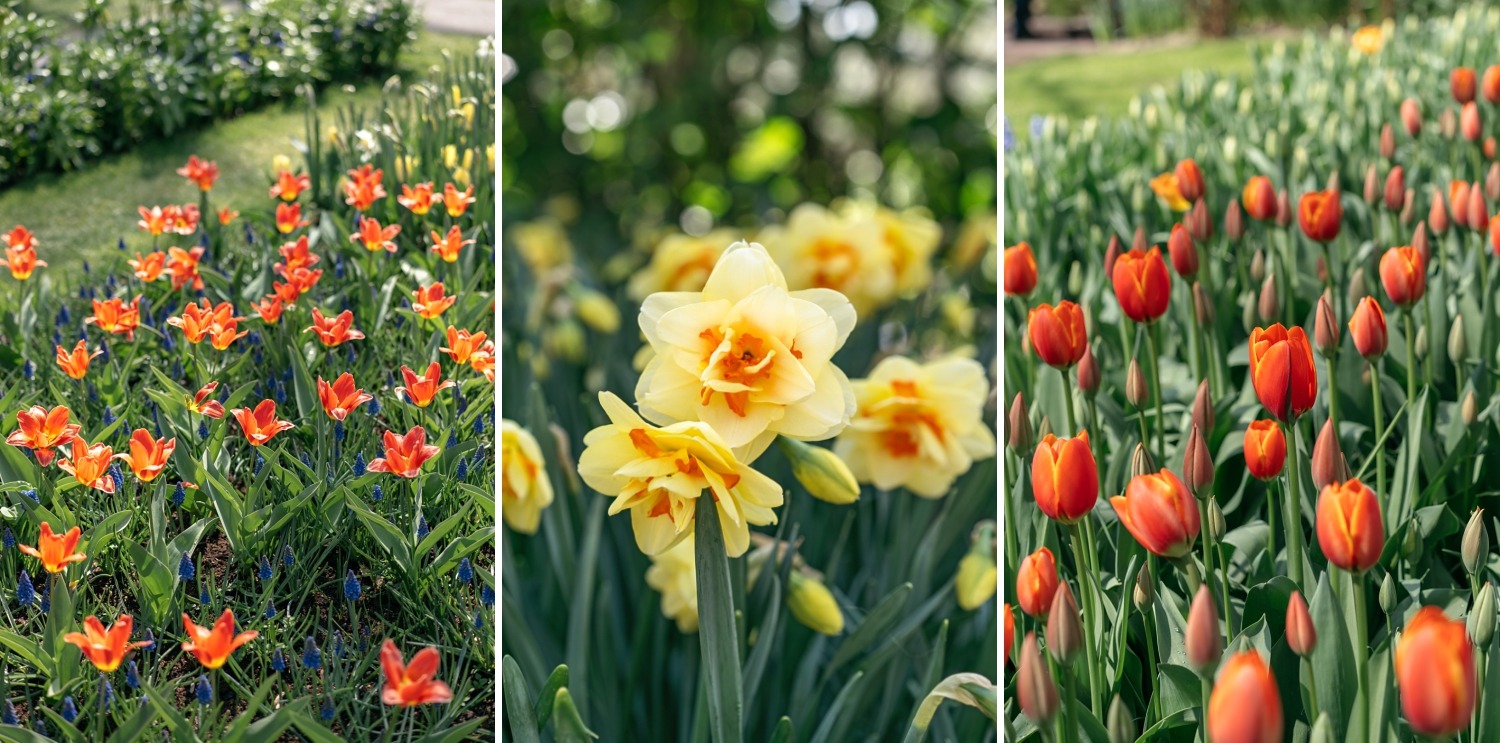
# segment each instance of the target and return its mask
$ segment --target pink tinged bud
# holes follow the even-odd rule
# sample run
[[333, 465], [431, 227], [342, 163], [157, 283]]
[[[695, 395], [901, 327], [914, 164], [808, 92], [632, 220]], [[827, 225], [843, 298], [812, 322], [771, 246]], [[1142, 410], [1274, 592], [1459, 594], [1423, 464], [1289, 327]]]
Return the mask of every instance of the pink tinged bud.
[[1213, 432], [1215, 424], [1215, 414], [1207, 380], [1202, 380], [1197, 389], [1192, 406], [1192, 421], [1195, 429], [1202, 431]]
[[1457, 131], [1457, 121], [1453, 110], [1451, 109], [1444, 109], [1439, 116], [1439, 129], [1442, 136], [1447, 139], [1452, 139], [1455, 135]]
[[1403, 167], [1398, 165], [1393, 167], [1386, 178], [1384, 190], [1384, 200], [1387, 209], [1398, 212], [1406, 205], [1406, 188]]
[[1382, 126], [1379, 142], [1379, 147], [1382, 158], [1389, 160], [1395, 155], [1395, 139], [1392, 126], [1388, 123]]
[[1476, 103], [1472, 101], [1463, 105], [1460, 120], [1460, 128], [1464, 138], [1472, 143], [1479, 140], [1482, 134], [1482, 130], [1480, 113]]
[[1184, 454], [1183, 470], [1184, 482], [1197, 499], [1205, 499], [1212, 491], [1214, 480], [1214, 470], [1213, 459], [1209, 451], [1204, 437], [1200, 434], [1198, 426], [1194, 425], [1191, 430]]
[[1028, 633], [1022, 644], [1016, 681], [1018, 702], [1023, 713], [1039, 726], [1049, 722], [1057, 713], [1061, 704], [1058, 691], [1047, 663], [1042, 657], [1035, 633]]
[[1231, 240], [1238, 240], [1243, 236], [1245, 229], [1244, 216], [1238, 200], [1231, 200], [1225, 214], [1224, 225], [1225, 234]]
[[1090, 347], [1086, 347], [1084, 354], [1081, 358], [1077, 370], [1077, 382], [1080, 389], [1086, 396], [1091, 396], [1098, 391], [1101, 381], [1101, 375], [1099, 367]]
[[1487, 199], [1492, 200], [1500, 199], [1500, 163], [1491, 163], [1486, 175], [1484, 189], [1485, 195]]
[[1430, 239], [1427, 230], [1427, 223], [1425, 222], [1419, 222], [1413, 234], [1410, 245], [1422, 256], [1423, 265], [1430, 265], [1431, 253]]
[[1199, 324], [1206, 327], [1212, 326], [1215, 321], [1215, 314], [1213, 301], [1200, 282], [1194, 282], [1192, 288], [1194, 300], [1194, 308]]
[[1319, 491], [1331, 483], [1343, 482], [1349, 478], [1346, 462], [1333, 427], [1331, 418], [1324, 423], [1315, 442], [1312, 454], [1311, 469], [1315, 487]]
[[1267, 275], [1262, 285], [1258, 303], [1258, 309], [1260, 317], [1264, 322], [1273, 322], [1279, 313], [1279, 300], [1274, 273]]
[[1339, 325], [1327, 293], [1320, 297], [1316, 308], [1314, 341], [1317, 347], [1325, 357], [1336, 351], [1340, 341]]
[[1223, 645], [1215, 602], [1207, 582], [1200, 585], [1189, 612], [1184, 641], [1189, 666], [1201, 674], [1210, 674], [1222, 655]]
[[1118, 235], [1112, 235], [1105, 255], [1105, 263], [1104, 267], [1106, 276], [1112, 276], [1114, 263], [1121, 253], [1121, 243]]
[[1293, 215], [1290, 205], [1289, 196], [1286, 189], [1284, 188], [1278, 192], [1276, 206], [1276, 221], [1278, 225], [1284, 227], [1290, 224]]
[[1380, 184], [1377, 169], [1375, 164], [1371, 163], [1368, 167], [1365, 174], [1363, 194], [1364, 199], [1367, 204], [1373, 204], [1379, 196], [1380, 192]]
[[1190, 280], [1196, 275], [1199, 267], [1198, 253], [1188, 229], [1181, 224], [1173, 226], [1168, 242], [1168, 248], [1172, 265], [1179, 275]]
[[1454, 221], [1460, 226], [1468, 226], [1469, 184], [1460, 180], [1450, 191], [1450, 199], [1449, 208]]
[[1440, 236], [1445, 234], [1449, 225], [1449, 216], [1440, 192], [1434, 189], [1434, 195], [1430, 209], [1427, 222], [1434, 234]]
[[1483, 190], [1480, 184], [1476, 182], [1470, 186], [1468, 193], [1467, 220], [1467, 226], [1475, 230], [1488, 230], [1489, 216]]
[[1009, 410], [1007, 420], [1009, 437], [1008, 442], [1011, 449], [1019, 456], [1025, 457], [1030, 451], [1034, 441], [1033, 433], [1024, 399], [1021, 393], [1017, 393]]
[[1134, 233], [1132, 247], [1132, 251], [1146, 251], [1149, 247], [1146, 237], [1145, 231], [1143, 227], [1137, 227]]
[[1149, 400], [1149, 394], [1146, 380], [1137, 359], [1132, 359], [1127, 371], [1126, 388], [1126, 398], [1136, 409], [1144, 409]]
[[1049, 652], [1058, 663], [1068, 666], [1075, 659], [1083, 649], [1084, 636], [1080, 621], [1080, 610], [1067, 583], [1063, 582], [1059, 587], [1054, 597], [1045, 631]]
[[1300, 657], [1309, 657], [1314, 652], [1317, 642], [1317, 634], [1307, 604], [1299, 591], [1293, 591], [1289, 601], [1286, 619], [1286, 638], [1289, 648]]
[[1402, 208], [1399, 213], [1399, 220], [1403, 225], [1410, 224], [1415, 210], [1415, 193], [1413, 189], [1408, 188], [1404, 191]]
[[1205, 199], [1199, 198], [1195, 203], [1187, 218], [1186, 222], [1189, 232], [1195, 241], [1202, 242], [1210, 240], [1215, 232]]
[[1416, 137], [1420, 135], [1423, 124], [1420, 105], [1416, 99], [1408, 98], [1400, 106], [1400, 116], [1406, 130], [1411, 137]]

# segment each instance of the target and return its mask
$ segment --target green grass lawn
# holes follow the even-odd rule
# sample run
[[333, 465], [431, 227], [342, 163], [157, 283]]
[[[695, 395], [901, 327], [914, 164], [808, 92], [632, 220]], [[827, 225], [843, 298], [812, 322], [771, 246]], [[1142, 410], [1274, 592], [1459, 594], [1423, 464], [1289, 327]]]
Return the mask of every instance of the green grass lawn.
[[[241, 211], [267, 208], [270, 164], [276, 154], [297, 158], [291, 140], [304, 138], [306, 104], [297, 102], [271, 107], [159, 141], [143, 144], [128, 152], [95, 161], [76, 172], [38, 176], [0, 192], [0, 231], [22, 223], [38, 235], [40, 256], [54, 271], [111, 253], [122, 235], [132, 249], [149, 249], [149, 239], [136, 228], [137, 206], [176, 203], [197, 203], [197, 190], [174, 171], [192, 154], [218, 162], [221, 176], [211, 195], [214, 206], [230, 205]], [[444, 49], [456, 56], [472, 54], [479, 44], [478, 37], [423, 32], [403, 57], [400, 74], [405, 79], [418, 79], [430, 66], [441, 64]], [[326, 89], [317, 102], [326, 122], [333, 121], [333, 113], [351, 104], [368, 105], [378, 103], [383, 80], [373, 80], [357, 87], [345, 86]]]
[[1190, 68], [1209, 69], [1228, 74], [1245, 72], [1251, 69], [1250, 47], [1264, 40], [1251, 37], [1226, 40], [1203, 41], [1184, 46], [1153, 50], [1125, 52], [1105, 51], [1092, 54], [1061, 56], [1019, 64], [1005, 70], [1004, 109], [1018, 133], [1023, 136], [1028, 122], [1034, 114], [1059, 115], [1075, 118], [1097, 115], [1120, 115], [1126, 113], [1130, 99], [1152, 85], [1174, 83], [1183, 71]]

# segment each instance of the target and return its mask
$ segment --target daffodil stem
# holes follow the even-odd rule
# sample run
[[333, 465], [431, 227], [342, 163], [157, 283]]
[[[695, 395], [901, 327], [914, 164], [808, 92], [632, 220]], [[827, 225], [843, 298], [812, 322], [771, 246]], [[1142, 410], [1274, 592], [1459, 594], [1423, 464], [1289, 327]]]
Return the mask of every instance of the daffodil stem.
[[1381, 379], [1384, 365], [1383, 358], [1372, 367], [1371, 382], [1375, 445], [1377, 491], [1379, 498], [1387, 498], [1389, 494], [1386, 488], [1385, 449], [1383, 441], [1385, 427], [1381, 395]]
[[1156, 411], [1156, 425], [1159, 456], [1158, 463], [1164, 463], [1166, 458], [1164, 408], [1161, 391], [1159, 346], [1160, 348], [1159, 326], [1153, 322], [1148, 329], [1149, 356], [1151, 356], [1152, 382], [1152, 393], [1155, 401]]
[[1076, 565], [1079, 573], [1079, 589], [1082, 594], [1086, 636], [1084, 640], [1085, 662], [1089, 677], [1089, 692], [1091, 708], [1096, 714], [1102, 709], [1101, 698], [1103, 683], [1094, 645], [1095, 627], [1094, 593], [1089, 584], [1091, 579], [1082, 526], [1074, 524], [1070, 530]]
[[1300, 591], [1303, 587], [1303, 564], [1301, 522], [1301, 508], [1299, 483], [1302, 460], [1297, 440], [1297, 427], [1295, 421], [1291, 421], [1286, 426], [1289, 442], [1290, 461], [1286, 471], [1288, 482], [1288, 496], [1286, 500], [1286, 529], [1288, 533], [1289, 556], [1288, 575]]
[[1358, 740], [1368, 740], [1370, 692], [1368, 676], [1368, 609], [1366, 604], [1364, 575], [1351, 573], [1350, 578], [1356, 616], [1356, 635], [1353, 640], [1353, 644], [1356, 656], [1360, 703], [1358, 707], [1355, 730], [1360, 731], [1360, 735], [1353, 737]]

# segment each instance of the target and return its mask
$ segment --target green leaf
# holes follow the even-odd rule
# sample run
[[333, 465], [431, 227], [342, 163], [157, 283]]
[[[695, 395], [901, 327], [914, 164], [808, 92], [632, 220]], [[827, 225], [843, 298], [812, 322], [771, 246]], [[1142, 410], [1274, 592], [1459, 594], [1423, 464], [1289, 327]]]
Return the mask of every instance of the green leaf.
[[[238, 715], [226, 733], [230, 740], [234, 740], [245, 734], [250, 725], [250, 721], [262, 707], [279, 679], [274, 675], [267, 678], [256, 691], [247, 705], [244, 712]], [[260, 740], [269, 740], [274, 739], [274, 734], [269, 738], [263, 738]], [[287, 725], [282, 725], [277, 732], [284, 730]]]
[[716, 506], [711, 498], [699, 498], [697, 503], [695, 556], [700, 624], [699, 639], [707, 692], [709, 714], [714, 743], [741, 743], [743, 735], [741, 673], [738, 634], [733, 608], [729, 565]]
[[793, 737], [793, 727], [791, 719], [782, 715], [773, 731], [769, 743], [792, 743]]
[[559, 665], [552, 671], [538, 696], [534, 709], [536, 724], [539, 730], [545, 728], [552, 714], [554, 702], [557, 690], [567, 686], [569, 682], [569, 668], [565, 665]]
[[599, 738], [583, 722], [567, 688], [561, 688], [556, 692], [554, 707], [555, 712], [554, 727], [558, 743], [582, 743]]
[[410, 575], [414, 574], [410, 545], [405, 536], [394, 524], [372, 510], [360, 499], [352, 497], [347, 500], [347, 507], [352, 510], [371, 535], [391, 557], [404, 574]]
[[0, 644], [12, 650], [48, 677], [53, 676], [55, 663], [50, 653], [45, 652], [41, 645], [18, 634], [9, 630], [0, 629]]
[[523, 673], [512, 656], [507, 655], [503, 658], [501, 676], [503, 700], [507, 714], [506, 719], [514, 743], [539, 743], [539, 727], [533, 711], [529, 690]]
[[824, 714], [822, 721], [810, 739], [808, 743], [826, 743], [834, 733], [835, 727], [845, 728], [846, 724], [841, 724], [847, 714], [844, 708], [850, 704], [856, 690], [860, 688], [864, 673], [856, 670], [851, 676], [835, 698], [833, 703]]
[[153, 705], [143, 703], [126, 721], [121, 724], [108, 739], [108, 743], [133, 743], [142, 739], [147, 729], [156, 719], [158, 715]]
[[1310, 608], [1310, 612], [1319, 640], [1310, 659], [1312, 668], [1312, 683], [1316, 683], [1316, 695], [1323, 710], [1329, 711], [1335, 740], [1344, 740], [1358, 691], [1358, 681], [1355, 671], [1355, 662], [1345, 619], [1329, 582], [1329, 573], [1324, 572], [1320, 577]]
[[444, 730], [429, 732], [422, 740], [437, 743], [459, 743], [459, 741], [469, 740], [473, 732], [487, 720], [482, 717]]
[[831, 677], [833, 673], [879, 639], [886, 629], [901, 617], [901, 613], [912, 591], [912, 584], [908, 582], [899, 586], [888, 594], [867, 614], [865, 618], [840, 646], [822, 675], [825, 679]]

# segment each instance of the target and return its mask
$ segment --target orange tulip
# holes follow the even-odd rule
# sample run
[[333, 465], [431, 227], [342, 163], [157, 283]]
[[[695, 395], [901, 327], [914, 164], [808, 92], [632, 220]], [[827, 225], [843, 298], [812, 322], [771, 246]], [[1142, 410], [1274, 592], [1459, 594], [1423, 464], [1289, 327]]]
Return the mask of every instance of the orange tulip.
[[1207, 735], [1209, 743], [1281, 743], [1283, 736], [1283, 710], [1275, 677], [1258, 651], [1249, 650], [1232, 655], [1222, 666], [1209, 699], [1207, 714]]
[[1186, 211], [1192, 204], [1182, 196], [1176, 174], [1168, 172], [1162, 174], [1151, 180], [1149, 185], [1155, 194], [1165, 202], [1172, 211], [1180, 212]]
[[1037, 263], [1029, 243], [1022, 242], [1004, 250], [1003, 275], [1004, 293], [1009, 296], [1025, 297], [1033, 291], [1038, 281]]
[[24, 553], [40, 560], [48, 573], [61, 573], [69, 564], [85, 560], [87, 556], [75, 550], [81, 538], [81, 529], [76, 525], [61, 535], [54, 534], [50, 523], [41, 521], [37, 548], [18, 544], [18, 549]]
[[1013, 612], [1009, 603], [1002, 604], [1003, 627], [1002, 668], [1008, 664], [1008, 655], [1013, 646], [1014, 640], [1014, 619]]
[[218, 165], [214, 162], [200, 159], [195, 155], [190, 155], [189, 161], [175, 172], [180, 175], [195, 183], [201, 191], [206, 192], [211, 190], [219, 175]]
[[1467, 727], [1473, 715], [1477, 696], [1476, 670], [1472, 645], [1463, 622], [1448, 619], [1439, 607], [1425, 605], [1406, 625], [1395, 650], [1395, 666], [1403, 713], [1415, 733], [1437, 739], [1444, 739]]
[[194, 247], [188, 250], [177, 247], [170, 247], [168, 251], [169, 258], [167, 270], [171, 277], [174, 292], [180, 290], [185, 286], [191, 285], [191, 289], [198, 290], [204, 289], [204, 283], [199, 272], [199, 263], [204, 253], [204, 247]]
[[[149, 209], [143, 206], [138, 206], [138, 212], [142, 218], [138, 222], [138, 227], [155, 237], [159, 236], [168, 230], [172, 222], [172, 215], [160, 206], [154, 206]], [[176, 207], [168, 207], [169, 210]]]
[[1496, 255], [1500, 255], [1500, 214], [1497, 214], [1489, 219], [1488, 229], [1490, 245]]
[[211, 629], [199, 626], [192, 622], [187, 614], [183, 613], [183, 622], [186, 634], [190, 641], [182, 644], [183, 651], [192, 653], [205, 668], [214, 669], [222, 667], [234, 651], [259, 636], [257, 631], [248, 631], [237, 634], [233, 611], [227, 608], [216, 621]]
[[1083, 518], [1093, 509], [1098, 497], [1099, 481], [1096, 463], [1087, 432], [1080, 432], [1076, 438], [1063, 439], [1049, 433], [1038, 445], [1032, 459], [1032, 486], [1038, 506], [1049, 517], [1064, 524], [1072, 525]]
[[489, 382], [495, 382], [495, 358], [493, 341], [487, 341], [470, 356], [469, 363], [473, 370], [483, 374]]
[[221, 225], [227, 225], [233, 222], [239, 216], [239, 212], [227, 206], [218, 210], [217, 216]]
[[460, 330], [450, 325], [446, 331], [448, 345], [438, 348], [442, 352], [447, 353], [454, 362], [460, 364], [466, 364], [475, 352], [481, 349], [486, 339], [486, 333], [482, 331], [472, 334], [466, 330]]
[[442, 282], [437, 282], [425, 287], [420, 287], [412, 292], [412, 309], [419, 316], [429, 319], [435, 319], [455, 303], [457, 299], [456, 295], [445, 296], [445, 288]]
[[397, 247], [393, 239], [402, 231], [400, 225], [393, 224], [383, 228], [379, 221], [367, 216], [360, 219], [358, 232], [350, 236], [350, 241], [362, 245], [370, 252], [377, 252], [381, 250], [391, 253], [397, 252]]
[[1132, 249], [1117, 258], [1114, 265], [1112, 277], [1115, 294], [1125, 315], [1137, 323], [1150, 323], [1161, 317], [1166, 312], [1170, 298], [1171, 280], [1159, 248], [1153, 247], [1148, 250]]
[[1302, 327], [1294, 327], [1289, 331], [1279, 323], [1267, 328], [1256, 328], [1251, 332], [1249, 366], [1251, 378], [1258, 397], [1263, 405], [1278, 419], [1284, 421], [1295, 418], [1312, 408], [1317, 395], [1317, 375], [1308, 338]]
[[252, 302], [251, 307], [264, 322], [273, 325], [278, 324], [284, 309], [283, 301], [275, 295], [270, 295], [257, 302]]
[[1349, 322], [1350, 334], [1356, 348], [1365, 359], [1377, 358], [1385, 353], [1388, 339], [1385, 314], [1379, 303], [1373, 297], [1365, 296], [1357, 306]]
[[1298, 206], [1298, 220], [1302, 230], [1307, 237], [1318, 242], [1329, 242], [1336, 238], [1340, 231], [1342, 216], [1342, 209], [1340, 201], [1340, 193], [1336, 188], [1324, 191], [1306, 193], [1300, 198]]
[[175, 438], [155, 440], [145, 428], [138, 428], [133, 431], [129, 441], [129, 452], [117, 454], [114, 458], [124, 460], [132, 470], [138, 479], [143, 482], [150, 482], [163, 472], [177, 444]]
[[283, 260], [273, 265], [273, 272], [277, 275], [287, 279], [298, 270], [310, 268], [319, 262], [320, 256], [310, 252], [309, 243], [307, 235], [302, 235], [296, 241], [283, 244], [278, 251]]
[[383, 170], [374, 169], [372, 165], [367, 163], [359, 168], [349, 170], [347, 174], [349, 179], [344, 184], [346, 203], [352, 206], [358, 211], [362, 212], [366, 210], [376, 201], [383, 198], [387, 195], [382, 185]]
[[1264, 419], [1252, 422], [1247, 428], [1244, 439], [1244, 453], [1247, 469], [1254, 477], [1263, 480], [1270, 480], [1280, 475], [1283, 468], [1287, 452], [1287, 445], [1283, 431], [1275, 421]]
[[112, 298], [106, 301], [93, 300], [94, 315], [85, 318], [84, 323], [97, 325], [99, 329], [112, 334], [124, 334], [128, 340], [133, 340], [134, 331], [139, 327], [140, 321], [139, 311], [140, 297], [137, 297], [128, 304], [124, 304], [120, 298]]
[[397, 202], [411, 211], [414, 215], [423, 216], [430, 211], [434, 203], [433, 194], [433, 183], [425, 182], [413, 186], [402, 184], [402, 194], [396, 198]]
[[1173, 226], [1168, 243], [1168, 250], [1174, 268], [1180, 276], [1190, 280], [1195, 276], [1199, 268], [1199, 257], [1191, 235], [1183, 224], [1179, 223]]
[[282, 170], [278, 174], [276, 183], [270, 189], [270, 198], [280, 198], [286, 202], [295, 201], [302, 191], [310, 189], [310, 180], [308, 174], [299, 174], [295, 175], [289, 170]]
[[234, 307], [228, 302], [222, 302], [215, 307], [206, 298], [197, 303], [186, 304], [182, 315], [168, 318], [167, 323], [182, 330], [187, 341], [196, 345], [207, 338], [217, 350], [223, 350], [235, 340], [246, 335], [248, 331], [238, 332], [238, 321], [244, 319], [234, 315]]
[[1352, 573], [1363, 573], [1378, 562], [1385, 540], [1381, 512], [1375, 494], [1356, 478], [1340, 483], [1332, 483], [1325, 487], [1319, 497], [1316, 512], [1316, 530], [1321, 548], [1330, 563]]
[[114, 454], [112, 447], [102, 443], [97, 443], [90, 446], [80, 436], [71, 441], [71, 459], [65, 458], [58, 462], [59, 468], [73, 476], [81, 485], [99, 490], [105, 493], [115, 493], [115, 481], [108, 471]]
[[295, 428], [291, 422], [278, 420], [276, 414], [276, 403], [272, 400], [267, 399], [260, 402], [253, 410], [245, 408], [232, 409], [230, 412], [239, 423], [251, 446], [259, 446], [268, 442], [278, 433]]
[[438, 254], [445, 262], [452, 263], [456, 262], [463, 247], [474, 244], [475, 240], [464, 240], [460, 229], [456, 225], [451, 227], [444, 237], [434, 230], [429, 234], [432, 242], [432, 251]]
[[472, 184], [463, 192], [459, 192], [453, 183], [449, 183], [444, 186], [443, 200], [448, 216], [452, 218], [457, 218], [463, 215], [468, 207], [475, 201], [473, 196], [474, 188]]
[[1490, 65], [1485, 71], [1482, 77], [1481, 84], [1481, 90], [1483, 95], [1487, 101], [1493, 104], [1500, 103], [1500, 65]]
[[361, 405], [373, 399], [372, 395], [358, 388], [351, 373], [345, 372], [331, 384], [319, 377], [317, 379], [317, 392], [320, 404], [330, 418], [340, 421], [345, 420], [348, 414]]
[[381, 647], [380, 656], [385, 682], [382, 691], [382, 701], [385, 705], [412, 707], [424, 704], [446, 703], [452, 701], [453, 695], [448, 685], [435, 679], [439, 666], [439, 651], [434, 647], [423, 648], [414, 655], [410, 665], [404, 665], [401, 653], [392, 640], [386, 639]]
[[365, 337], [362, 332], [352, 327], [353, 319], [352, 311], [346, 309], [338, 315], [332, 318], [325, 317], [318, 308], [313, 308], [312, 313], [313, 325], [307, 328], [302, 332], [314, 332], [326, 347], [335, 347], [347, 341], [360, 340]]
[[135, 276], [143, 282], [151, 282], [157, 280], [164, 270], [166, 253], [160, 251], [156, 251], [142, 256], [139, 252], [134, 260], [127, 261]]
[[218, 386], [218, 382], [209, 382], [197, 391], [187, 404], [188, 409], [192, 412], [204, 415], [211, 418], [220, 419], [224, 414], [223, 404], [210, 398]]
[[1395, 304], [1404, 308], [1409, 308], [1420, 300], [1425, 292], [1426, 264], [1418, 250], [1410, 246], [1389, 248], [1382, 257], [1379, 266], [1379, 271], [1382, 283], [1388, 295]]
[[1200, 169], [1194, 160], [1190, 158], [1179, 161], [1174, 168], [1174, 173], [1180, 195], [1187, 202], [1195, 202], [1205, 195], [1205, 190], [1204, 178]]
[[1039, 618], [1047, 617], [1054, 597], [1059, 585], [1059, 580], [1054, 556], [1050, 549], [1043, 547], [1023, 559], [1017, 573], [1016, 591], [1018, 604], [1026, 614]]
[[70, 377], [76, 380], [82, 380], [87, 374], [91, 359], [102, 354], [102, 349], [95, 350], [92, 356], [88, 353], [85, 340], [79, 340], [71, 351], [66, 350], [60, 345], [56, 346], [56, 362], [60, 369]]
[[118, 669], [133, 649], [152, 647], [153, 641], [130, 642], [134, 619], [128, 614], [122, 614], [108, 630], [96, 616], [87, 616], [83, 622], [85, 633], [71, 632], [64, 635], [62, 640], [77, 646], [85, 657], [102, 673], [110, 673]]
[[30, 278], [37, 267], [45, 267], [47, 263], [38, 259], [35, 248], [29, 245], [22, 244], [12, 247], [7, 247], [2, 257], [15, 280], [24, 281]]
[[301, 205], [297, 203], [281, 203], [276, 206], [275, 215], [275, 222], [277, 230], [283, 234], [288, 234], [299, 228], [308, 226], [310, 222], [302, 219]]
[[37, 242], [34, 233], [27, 228], [21, 225], [17, 225], [2, 236], [7, 246], [11, 248], [34, 248]]
[[1243, 191], [1242, 198], [1246, 213], [1253, 218], [1262, 221], [1274, 219], [1277, 211], [1277, 196], [1269, 177], [1262, 175], [1250, 177]]
[[1055, 307], [1044, 303], [1028, 312], [1028, 336], [1037, 355], [1043, 362], [1057, 368], [1068, 368], [1079, 361], [1087, 348], [1087, 339], [1085, 325], [1081, 308], [1073, 302], [1064, 300]]
[[[310, 270], [306, 268], [297, 268], [289, 273], [287, 285], [297, 298], [309, 292], [318, 282], [323, 274], [322, 270]], [[273, 282], [273, 288], [280, 297], [282, 292]]]
[[1200, 529], [1200, 517], [1197, 505], [1186, 487], [1176, 475], [1164, 468], [1157, 474], [1142, 474], [1131, 479], [1123, 496], [1113, 496], [1111, 501], [1121, 522], [1143, 547], [1156, 555], [1175, 559], [1189, 553]]
[[291, 282], [273, 282], [273, 295], [289, 306], [294, 304], [301, 296], [302, 292], [299, 286]]
[[1467, 67], [1456, 67], [1450, 74], [1450, 91], [1456, 102], [1461, 105], [1474, 101], [1476, 90], [1476, 74], [1474, 69]]
[[438, 453], [439, 447], [426, 444], [426, 430], [421, 426], [415, 426], [403, 436], [398, 437], [393, 431], [386, 431], [383, 436], [384, 457], [372, 460], [368, 466], [369, 471], [386, 472], [409, 479], [417, 477], [423, 464]]
[[54, 448], [71, 445], [80, 430], [80, 425], [68, 423], [71, 412], [67, 406], [58, 406], [49, 410], [39, 405], [17, 412], [18, 429], [7, 437], [7, 444], [31, 449], [39, 464], [44, 467], [51, 463], [55, 455]]
[[405, 396], [408, 401], [420, 407], [425, 407], [429, 406], [438, 392], [456, 384], [453, 380], [441, 381], [441, 369], [438, 362], [431, 362], [425, 373], [420, 376], [404, 364], [401, 370], [406, 386], [396, 388], [396, 392]]
[[1451, 180], [1448, 189], [1448, 209], [1452, 216], [1454, 222], [1462, 226], [1469, 226], [1467, 220], [1469, 196], [1469, 183], [1459, 180]]

